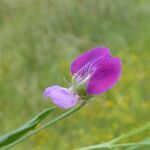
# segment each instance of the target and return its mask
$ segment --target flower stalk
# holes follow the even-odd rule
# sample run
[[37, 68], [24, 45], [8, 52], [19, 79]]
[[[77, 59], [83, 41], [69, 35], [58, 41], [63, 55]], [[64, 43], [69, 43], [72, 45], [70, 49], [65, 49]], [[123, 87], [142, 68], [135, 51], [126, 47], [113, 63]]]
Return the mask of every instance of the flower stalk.
[[71, 109], [70, 109], [64, 113], [57, 117], [44, 124], [44, 125], [34, 130], [28, 134], [24, 136], [10, 144], [1, 149], [2, 150], [7, 150], [22, 142], [27, 139], [36, 134], [42, 130], [58, 122], [59, 121], [60, 121], [65, 118], [71, 115], [75, 112], [80, 109], [85, 105], [86, 101], [84, 100], [76, 106]]

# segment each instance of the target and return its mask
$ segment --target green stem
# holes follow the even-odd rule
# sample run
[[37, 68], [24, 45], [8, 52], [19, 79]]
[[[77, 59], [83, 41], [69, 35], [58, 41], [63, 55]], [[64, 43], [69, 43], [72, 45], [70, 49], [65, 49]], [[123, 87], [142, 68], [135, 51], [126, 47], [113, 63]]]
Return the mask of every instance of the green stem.
[[109, 142], [110, 144], [115, 143], [121, 141], [121, 140], [129, 137], [143, 131], [149, 128], [150, 128], [150, 123], [145, 124], [144, 126], [136, 128], [137, 129], [132, 130], [125, 134], [123, 134], [123, 135], [118, 137], [114, 139]]
[[139, 146], [150, 145], [150, 143], [148, 142], [136, 142], [134, 143], [129, 143], [117, 144], [113, 144], [111, 145], [107, 143], [105, 144], [106, 143], [103, 144], [90, 146], [88, 147], [80, 148], [77, 150], [91, 150], [105, 148], [111, 149], [112, 148], [124, 147], [135, 146]]
[[127, 133], [112, 140], [105, 143], [94, 145], [86, 147], [80, 148], [77, 150], [90, 150], [95, 149], [106, 148], [119, 147], [128, 146], [143, 145], [150, 145], [150, 143], [146, 142], [129, 143], [123, 144], [115, 144], [113, 143], [119, 142], [124, 139], [136, 134], [145, 130], [149, 128], [150, 128], [150, 123], [149, 123], [145, 125], [141, 127], [140, 127], [128, 132], [129, 133]]
[[48, 127], [53, 124], [63, 119], [63, 118], [67, 118], [66, 117], [71, 115], [73, 113], [80, 109], [80, 108], [84, 106], [85, 102], [85, 101], [81, 103], [75, 107], [71, 109], [59, 116], [50, 121], [39, 128], [38, 128], [26, 135], [14, 142], [6, 146], [2, 149], [0, 150], [7, 150], [13, 147], [23, 141], [27, 139], [33, 135]]
[[150, 143], [148, 142], [137, 142], [133, 143], [128, 143], [118, 144], [114, 144], [109, 147], [115, 148], [114, 147], [116, 148], [117, 147], [124, 147], [135, 146], [139, 146], [150, 145]]

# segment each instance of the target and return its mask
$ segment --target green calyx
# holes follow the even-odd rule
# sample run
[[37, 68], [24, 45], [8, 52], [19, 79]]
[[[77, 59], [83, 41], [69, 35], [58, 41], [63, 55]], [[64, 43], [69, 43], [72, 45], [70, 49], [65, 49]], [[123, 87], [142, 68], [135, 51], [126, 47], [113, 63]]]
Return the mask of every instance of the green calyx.
[[87, 100], [93, 97], [93, 96], [88, 94], [87, 92], [87, 88], [86, 81], [78, 83], [75, 81], [73, 81], [73, 86], [72, 87], [73, 91], [77, 93], [80, 97], [84, 97], [84, 99], [88, 99]]

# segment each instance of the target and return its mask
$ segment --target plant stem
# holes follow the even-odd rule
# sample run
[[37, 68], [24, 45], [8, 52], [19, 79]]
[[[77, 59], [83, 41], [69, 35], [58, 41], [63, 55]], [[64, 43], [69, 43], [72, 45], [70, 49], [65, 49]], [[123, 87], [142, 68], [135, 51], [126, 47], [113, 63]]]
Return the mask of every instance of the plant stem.
[[112, 145], [108, 143], [105, 144], [104, 142], [104, 144], [96, 145], [91, 146], [77, 149], [78, 150], [91, 150], [105, 148], [111, 149], [112, 148], [122, 147], [135, 146], [139, 146], [150, 145], [150, 142], [137, 142], [133, 143], [129, 143], [117, 144], [112, 144]]
[[144, 126], [140, 127], [137, 128], [128, 132], [129, 133], [123, 134], [123, 135], [116, 138], [110, 141], [109, 143], [112, 143], [110, 144], [115, 143], [121, 141], [121, 140], [129, 137], [143, 131], [149, 128], [150, 128], [150, 123], [145, 124]]
[[128, 146], [143, 145], [150, 145], [150, 142], [143, 142], [131, 143], [119, 144], [115, 144], [113, 143], [119, 142], [124, 139], [136, 134], [145, 130], [149, 128], [150, 128], [150, 123], [148, 123], [143, 126], [130, 131], [127, 133], [112, 140], [105, 143], [94, 145], [86, 147], [80, 148], [77, 150], [90, 150], [104, 148], [120, 147]]
[[63, 118], [67, 118], [65, 117], [69, 116], [78, 110], [82, 107], [84, 106], [85, 102], [84, 100], [83, 102], [78, 105], [75, 107], [74, 107], [71, 109], [67, 111], [61, 115], [57, 117], [45, 124], [39, 128], [38, 128], [26, 135], [14, 142], [8, 145], [1, 149], [2, 150], [7, 150], [13, 147], [23, 141], [27, 139], [33, 135], [48, 127], [53, 124], [63, 119]]

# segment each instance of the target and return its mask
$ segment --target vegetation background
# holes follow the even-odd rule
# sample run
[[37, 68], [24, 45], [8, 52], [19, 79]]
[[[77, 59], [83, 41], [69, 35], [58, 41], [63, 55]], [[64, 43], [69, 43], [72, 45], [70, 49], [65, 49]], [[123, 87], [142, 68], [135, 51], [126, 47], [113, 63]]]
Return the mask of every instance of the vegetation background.
[[[17, 128], [38, 113], [46, 108], [53, 106], [51, 102], [43, 97], [42, 93], [45, 87], [56, 84], [64, 86], [67, 86], [63, 79], [65, 76], [69, 81], [71, 77], [69, 69], [71, 63], [74, 58], [81, 53], [93, 47], [100, 46], [109, 47], [113, 55], [121, 57], [123, 65], [123, 70], [120, 82], [112, 89], [106, 93], [96, 97], [94, 101], [90, 104], [70, 117], [43, 131], [17, 146], [12, 149], [17, 150], [66, 150], [103, 142], [109, 140], [145, 123], [150, 121], [150, 64], [149, 60], [150, 56], [150, 21], [149, 17], [150, 11], [150, 0], [23, 0], [0, 0], [0, 135]], [[134, 142], [150, 135], [150, 131], [129, 139], [126, 141]], [[52, 117], [64, 111], [58, 108], [57, 111], [50, 116]], [[150, 148], [145, 147], [146, 150]]]

